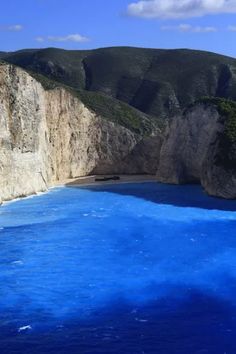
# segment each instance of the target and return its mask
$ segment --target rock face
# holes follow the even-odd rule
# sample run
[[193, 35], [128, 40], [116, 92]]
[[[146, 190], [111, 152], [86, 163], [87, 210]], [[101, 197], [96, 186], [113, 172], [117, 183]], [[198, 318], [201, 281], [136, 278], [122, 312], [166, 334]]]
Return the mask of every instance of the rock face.
[[[45, 91], [39, 83], [23, 70], [10, 65], [0, 65], [0, 202], [46, 190], [50, 184], [55, 181], [98, 173], [155, 173], [159, 156], [161, 141], [161, 137], [157, 136], [143, 139], [142, 137], [119, 125], [106, 120], [87, 109], [79, 99], [61, 87], [50, 91]], [[142, 154], [139, 152], [143, 145]], [[147, 162], [147, 153], [150, 157]]]
[[45, 137], [46, 119], [45, 112], [41, 110], [45, 103], [45, 98], [42, 91], [41, 86], [25, 73], [13, 67], [1, 65], [0, 68], [0, 201], [31, 194], [37, 191], [41, 191], [46, 189], [47, 177], [47, 147]]
[[[210, 195], [226, 198], [236, 198], [236, 167], [233, 163], [229, 169], [224, 164], [224, 159], [219, 158], [222, 154], [221, 138], [224, 132], [226, 119], [219, 114], [217, 108], [211, 105], [197, 104], [194, 107], [184, 112], [182, 116], [175, 117], [166, 133], [165, 141], [161, 149], [160, 162], [157, 174], [158, 180], [165, 183], [179, 184], [192, 183], [200, 183]], [[236, 151], [235, 154], [233, 159], [236, 159]]]
[[[57, 88], [50, 90], [45, 90], [40, 83], [23, 70], [10, 65], [0, 65], [0, 202], [46, 190], [53, 182], [94, 174], [156, 174], [159, 181], [167, 183], [201, 183], [207, 192], [212, 195], [227, 198], [236, 198], [236, 137], [234, 142], [228, 146], [222, 143], [226, 126], [226, 118], [219, 113], [219, 109], [213, 104], [196, 104], [181, 114], [174, 118], [163, 136], [156, 132], [150, 136], [144, 136], [110, 121], [88, 109], [75, 94], [63, 88]], [[236, 136], [236, 122], [232, 122], [232, 128]]]

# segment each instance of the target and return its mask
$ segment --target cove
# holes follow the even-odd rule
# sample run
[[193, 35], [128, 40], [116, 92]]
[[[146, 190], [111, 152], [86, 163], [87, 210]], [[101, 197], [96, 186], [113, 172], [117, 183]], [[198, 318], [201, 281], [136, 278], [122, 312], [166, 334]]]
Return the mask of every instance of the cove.
[[66, 354], [104, 354], [108, 353], [129, 354], [236, 354], [236, 202], [208, 197], [198, 186], [171, 186], [154, 183], [128, 183], [111, 185], [79, 187], [64, 187], [52, 189], [49, 193], [3, 205], [0, 210], [0, 354]]

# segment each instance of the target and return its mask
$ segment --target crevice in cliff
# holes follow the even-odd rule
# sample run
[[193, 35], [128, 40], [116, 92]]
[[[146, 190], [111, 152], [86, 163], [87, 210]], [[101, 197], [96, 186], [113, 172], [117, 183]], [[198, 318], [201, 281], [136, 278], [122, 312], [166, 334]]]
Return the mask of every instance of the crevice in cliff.
[[82, 61], [83, 68], [85, 75], [85, 90], [89, 91], [92, 85], [92, 74], [91, 69], [90, 69], [88, 64], [86, 63], [86, 59], [85, 57]]

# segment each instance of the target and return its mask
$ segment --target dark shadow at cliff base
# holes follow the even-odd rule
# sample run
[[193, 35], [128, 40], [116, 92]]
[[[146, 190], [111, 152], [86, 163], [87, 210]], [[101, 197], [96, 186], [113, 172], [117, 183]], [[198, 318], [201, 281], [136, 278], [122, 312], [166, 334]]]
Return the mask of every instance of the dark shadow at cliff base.
[[85, 188], [95, 192], [104, 192], [113, 193], [130, 196], [147, 200], [159, 204], [164, 204], [182, 207], [190, 207], [211, 210], [236, 211], [236, 200], [227, 200], [208, 196], [199, 185], [171, 185], [154, 182], [145, 182], [135, 183], [129, 182], [131, 183], [121, 183], [105, 185], [77, 186], [68, 183], [67, 187], [74, 188]]
[[[185, 301], [175, 304], [173, 297], [165, 300], [153, 302], [147, 306], [136, 308], [124, 302], [120, 301], [105, 310], [96, 311], [90, 319], [81, 323], [75, 321], [64, 323], [64, 327], [60, 327], [42, 332], [32, 332], [16, 333], [5, 330], [0, 332], [0, 354], [112, 354], [230, 354], [236, 354], [235, 322], [234, 317], [235, 309], [227, 302], [203, 293], [191, 291]], [[172, 290], [178, 292], [180, 289]]]

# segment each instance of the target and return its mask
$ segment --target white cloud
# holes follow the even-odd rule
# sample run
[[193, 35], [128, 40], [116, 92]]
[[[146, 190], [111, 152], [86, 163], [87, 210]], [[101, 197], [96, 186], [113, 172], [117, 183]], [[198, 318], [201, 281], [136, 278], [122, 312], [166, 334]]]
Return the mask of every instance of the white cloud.
[[17, 25], [1, 26], [0, 25], [0, 30], [3, 31], [18, 32], [23, 30], [23, 26], [18, 24]]
[[35, 40], [38, 42], [43, 42], [46, 40], [44, 38], [39, 36], [40, 37], [36, 37]]
[[207, 26], [206, 27], [198, 26], [193, 26], [189, 24], [179, 24], [181, 25], [173, 26], [162, 26], [161, 29], [163, 31], [175, 31], [191, 33], [209, 33], [216, 32], [219, 30], [215, 27]]
[[76, 42], [80, 43], [89, 41], [89, 38], [86, 37], [79, 34], [69, 34], [71, 35], [61, 36], [50, 36], [44, 37], [40, 36], [36, 38], [36, 41], [41, 42], [49, 41], [54, 42]]
[[172, 19], [185, 18], [198, 17], [208, 15], [227, 13], [236, 13], [236, 0], [139, 0], [128, 5], [128, 14], [132, 16], [147, 18], [159, 18], [166, 19], [168, 18]]
[[235, 32], [236, 32], [236, 25], [232, 26], [233, 25], [229, 26], [228, 27], [228, 31]]

